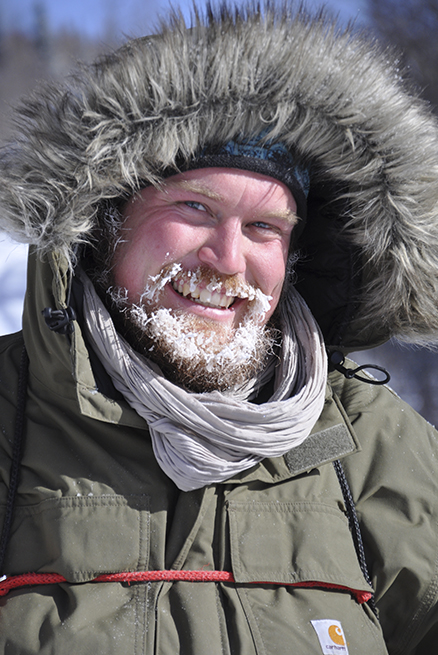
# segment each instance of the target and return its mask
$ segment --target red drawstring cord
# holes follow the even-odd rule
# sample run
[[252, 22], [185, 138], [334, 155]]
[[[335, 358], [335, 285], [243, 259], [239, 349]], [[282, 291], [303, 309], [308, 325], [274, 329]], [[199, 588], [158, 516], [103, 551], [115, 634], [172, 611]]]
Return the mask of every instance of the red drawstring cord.
[[[133, 582], [166, 581], [211, 582], [227, 582], [236, 583], [233, 574], [227, 571], [189, 570], [155, 570], [151, 571], [127, 572], [98, 575], [92, 582], [123, 582], [129, 584]], [[63, 583], [68, 582], [63, 576], [55, 573], [29, 573], [0, 578], [0, 596], [5, 596], [10, 590], [24, 586]], [[296, 583], [275, 583], [268, 581], [258, 581], [245, 584], [280, 584], [293, 587], [310, 587], [337, 590], [350, 593], [359, 604], [367, 602], [372, 596], [371, 592], [352, 589], [345, 586], [315, 581], [308, 581]]]
[[[136, 582], [161, 581], [220, 582], [234, 582], [234, 578], [231, 573], [224, 571], [214, 571], [200, 570], [196, 571], [178, 570], [153, 570], [151, 571], [127, 572], [107, 574], [103, 574], [96, 577], [90, 582], [123, 582], [127, 583]], [[0, 596], [4, 596], [12, 589], [25, 586], [34, 585], [43, 585], [69, 582], [62, 575], [54, 573], [29, 573], [9, 577], [5, 576], [0, 580]]]

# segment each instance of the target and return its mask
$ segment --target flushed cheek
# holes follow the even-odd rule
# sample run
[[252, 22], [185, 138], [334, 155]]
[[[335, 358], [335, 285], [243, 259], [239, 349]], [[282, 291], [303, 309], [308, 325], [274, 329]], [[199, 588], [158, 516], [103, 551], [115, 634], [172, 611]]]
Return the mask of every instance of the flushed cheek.
[[147, 263], [148, 257], [142, 257], [139, 251], [126, 249], [124, 252], [117, 253], [115, 258], [114, 273], [114, 281], [117, 286], [127, 289], [131, 299], [140, 292], [145, 277], [150, 274], [149, 270], [151, 262]]
[[270, 301], [271, 308], [266, 315], [266, 320], [268, 320], [275, 310], [280, 299], [285, 277], [286, 269], [286, 262], [284, 258], [283, 253], [279, 250], [277, 257], [263, 261], [263, 266], [257, 271], [255, 271], [254, 276], [256, 283], [265, 294], [273, 297]]
[[271, 307], [270, 313], [268, 317], [270, 319], [272, 315], [276, 309], [280, 299], [281, 294], [281, 290], [283, 286], [282, 284], [280, 288], [280, 289], [272, 294]]
[[279, 292], [274, 291], [274, 292], [270, 294], [272, 298], [270, 301], [270, 310], [265, 314], [264, 318], [263, 323], [265, 323], [270, 319], [274, 312], [278, 304], [281, 294], [281, 287]]
[[147, 263], [146, 267], [155, 269], [154, 274], [171, 262], [180, 261], [185, 258], [192, 256], [193, 263], [200, 264], [195, 257], [195, 254], [203, 242], [199, 231], [183, 229], [177, 224], [171, 224], [171, 230], [164, 220], [163, 225], [149, 231], [138, 239], [140, 255], [137, 259], [146, 260]]
[[146, 239], [132, 235], [130, 242], [122, 244], [116, 254], [114, 261], [114, 280], [116, 285], [127, 289], [131, 300], [137, 297], [143, 292], [144, 288], [150, 280], [150, 277], [158, 274], [163, 267], [175, 260], [175, 249], [161, 240], [156, 238]]

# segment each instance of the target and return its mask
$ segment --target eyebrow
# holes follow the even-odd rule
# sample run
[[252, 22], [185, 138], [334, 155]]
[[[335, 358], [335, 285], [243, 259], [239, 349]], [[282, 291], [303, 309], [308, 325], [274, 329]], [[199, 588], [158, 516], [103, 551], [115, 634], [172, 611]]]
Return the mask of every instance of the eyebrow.
[[179, 188], [185, 191], [196, 193], [204, 196], [208, 198], [219, 202], [223, 202], [225, 200], [223, 196], [213, 191], [206, 186], [199, 183], [195, 181], [185, 180], [181, 180], [177, 181], [171, 181], [167, 182], [166, 187]]
[[[180, 188], [182, 190], [199, 194], [216, 201], [221, 202], [225, 200], [223, 196], [213, 191], [208, 187], [196, 181], [186, 180], [180, 180], [176, 181], [168, 181], [166, 187]], [[298, 223], [299, 219], [295, 212], [288, 209], [263, 213], [259, 220], [272, 218], [283, 219], [295, 226]]]
[[273, 212], [264, 213], [261, 218], [273, 218], [273, 219], [277, 218], [285, 220], [290, 223], [294, 225], [299, 221], [297, 214], [290, 210], [286, 209], [284, 210], [280, 210]]

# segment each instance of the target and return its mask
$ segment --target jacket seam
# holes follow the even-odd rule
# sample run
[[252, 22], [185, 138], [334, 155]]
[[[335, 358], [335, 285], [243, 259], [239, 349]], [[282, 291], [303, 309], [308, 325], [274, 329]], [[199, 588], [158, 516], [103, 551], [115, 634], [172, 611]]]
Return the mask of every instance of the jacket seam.
[[148, 511], [149, 507], [149, 502], [143, 506], [131, 507], [129, 504], [129, 499], [143, 498], [145, 500], [149, 501], [149, 497], [145, 494], [102, 494], [100, 495], [93, 495], [93, 497], [83, 496], [66, 496], [46, 498], [35, 504], [17, 505], [16, 512], [27, 515], [37, 515], [43, 512], [61, 508], [68, 509], [79, 509], [85, 507], [100, 507], [104, 508], [117, 507], [128, 507], [137, 511]]
[[240, 586], [236, 587], [237, 594], [239, 598], [249, 626], [255, 649], [256, 655], [268, 655], [262, 638], [257, 619], [252, 610], [246, 590]]
[[292, 514], [313, 512], [326, 514], [329, 513], [346, 523], [347, 519], [344, 511], [327, 503], [311, 501], [281, 501], [273, 503], [272, 501], [250, 501], [228, 500], [228, 510], [231, 512], [241, 512], [250, 513], [263, 511], [263, 506], [267, 507], [264, 511], [268, 513], [275, 512]]
[[[144, 517], [144, 513], [141, 509], [139, 512], [139, 558], [137, 564], [137, 570], [147, 569], [149, 565], [149, 553], [148, 544], [150, 541], [149, 534], [150, 536], [150, 513], [148, 510], [146, 516], [146, 522]], [[144, 552], [144, 547], [145, 543], [147, 552]]]
[[[148, 607], [148, 601], [147, 597], [149, 592], [148, 585], [136, 585], [135, 594], [135, 623], [136, 627], [135, 631], [134, 642], [135, 655], [139, 655], [146, 652], [146, 646], [145, 642], [147, 633], [149, 628], [148, 613], [147, 609]], [[142, 631], [141, 629], [142, 624], [146, 628]]]
[[223, 611], [223, 607], [221, 601], [221, 592], [220, 585], [216, 583], [215, 586], [215, 594], [216, 608], [218, 619], [218, 623], [220, 638], [221, 647], [221, 651], [223, 655], [230, 655], [229, 648], [226, 647], [227, 643], [226, 634], [226, 622]]
[[438, 524], [435, 522], [436, 532], [436, 551], [437, 555], [435, 561], [435, 574], [428, 586], [420, 602], [417, 610], [405, 630], [401, 635], [395, 645], [394, 655], [401, 655], [411, 652], [410, 646], [421, 628], [423, 622], [438, 596]]

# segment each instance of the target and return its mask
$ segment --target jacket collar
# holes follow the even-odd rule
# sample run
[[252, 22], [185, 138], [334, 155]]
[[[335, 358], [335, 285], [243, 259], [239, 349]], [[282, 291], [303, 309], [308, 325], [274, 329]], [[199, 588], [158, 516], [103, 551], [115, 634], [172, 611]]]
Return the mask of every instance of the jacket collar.
[[330, 384], [328, 384], [324, 408], [309, 437], [300, 445], [294, 448], [281, 457], [265, 459], [258, 465], [226, 481], [225, 483], [245, 483], [256, 481], [275, 483], [294, 477], [330, 462], [340, 459], [360, 450], [360, 446], [352, 425], [347, 417], [337, 396], [333, 394]]

